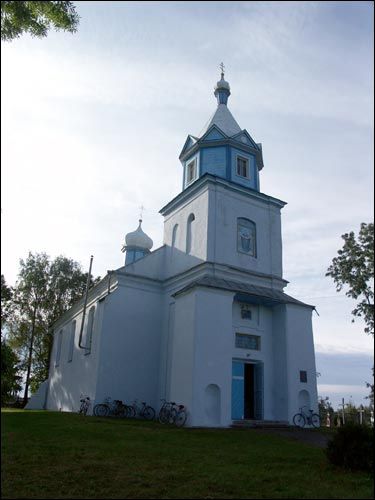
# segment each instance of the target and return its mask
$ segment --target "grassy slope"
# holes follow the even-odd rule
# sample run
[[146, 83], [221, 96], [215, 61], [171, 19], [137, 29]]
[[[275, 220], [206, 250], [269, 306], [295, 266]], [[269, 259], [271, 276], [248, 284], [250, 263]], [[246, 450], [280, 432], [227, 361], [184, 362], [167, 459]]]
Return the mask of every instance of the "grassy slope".
[[328, 465], [323, 450], [276, 436], [259, 434], [250, 430], [177, 429], [150, 422], [104, 419], [64, 413], [28, 411], [2, 411], [2, 498], [259, 498], [372, 498], [372, 479], [366, 474], [342, 472]]

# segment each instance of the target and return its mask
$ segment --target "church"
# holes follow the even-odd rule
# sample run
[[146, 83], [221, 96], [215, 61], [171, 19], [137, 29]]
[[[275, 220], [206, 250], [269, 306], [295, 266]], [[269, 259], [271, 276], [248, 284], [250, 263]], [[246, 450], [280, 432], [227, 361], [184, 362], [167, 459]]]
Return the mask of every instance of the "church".
[[123, 248], [125, 255], [125, 265], [108, 273], [88, 294], [87, 300], [81, 299], [52, 326], [54, 339], [48, 377], [26, 407], [78, 412], [81, 394], [89, 396], [93, 405], [109, 397], [129, 403], [136, 399], [147, 402], [158, 411], [162, 398], [186, 405], [188, 414], [187, 426], [227, 427], [238, 421], [264, 421], [292, 423], [293, 416], [303, 405], [317, 411], [317, 386], [312, 324], [313, 307], [283, 293], [287, 283], [282, 272], [281, 210], [287, 203], [260, 191], [259, 175], [263, 167], [262, 145], [254, 141], [246, 129], [241, 129], [228, 108], [228, 99], [231, 93], [223, 70], [214, 90], [218, 106], [199, 136], [188, 135], [179, 157], [182, 165], [182, 191], [159, 210], [164, 219], [164, 237], [162, 246], [152, 252], [153, 241], [143, 231], [141, 219], [136, 230], [127, 234]]

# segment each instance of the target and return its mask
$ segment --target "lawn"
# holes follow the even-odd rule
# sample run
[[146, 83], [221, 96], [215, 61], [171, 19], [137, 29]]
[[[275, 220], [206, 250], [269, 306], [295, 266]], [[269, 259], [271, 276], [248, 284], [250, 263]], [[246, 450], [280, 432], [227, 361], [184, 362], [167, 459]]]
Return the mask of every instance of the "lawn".
[[179, 429], [150, 422], [85, 417], [75, 414], [42, 411], [2, 410], [2, 498], [129, 498], [133, 499], [238, 498], [314, 498], [360, 499], [373, 498], [371, 476], [361, 473], [348, 473], [330, 466], [325, 459], [324, 450], [278, 436], [258, 433], [250, 429]]

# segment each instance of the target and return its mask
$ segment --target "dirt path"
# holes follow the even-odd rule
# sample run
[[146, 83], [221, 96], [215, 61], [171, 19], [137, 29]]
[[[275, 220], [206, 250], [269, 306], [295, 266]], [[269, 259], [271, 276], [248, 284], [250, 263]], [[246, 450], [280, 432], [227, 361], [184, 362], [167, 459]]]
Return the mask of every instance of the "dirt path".
[[279, 435], [286, 438], [299, 441], [315, 446], [322, 448], [326, 447], [327, 443], [331, 436], [331, 434], [329, 433], [322, 432], [318, 430], [303, 429], [291, 428], [279, 429], [275, 428], [273, 429], [259, 428], [257, 429], [253, 429], [255, 432], [269, 434]]

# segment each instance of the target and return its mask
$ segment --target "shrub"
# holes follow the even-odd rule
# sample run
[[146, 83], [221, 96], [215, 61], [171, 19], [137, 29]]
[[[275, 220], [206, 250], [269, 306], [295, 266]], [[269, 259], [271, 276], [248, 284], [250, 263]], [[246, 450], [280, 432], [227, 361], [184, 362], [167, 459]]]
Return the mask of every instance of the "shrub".
[[373, 429], [366, 426], [351, 423], [337, 429], [332, 439], [328, 442], [326, 452], [328, 459], [332, 464], [343, 467], [347, 469], [354, 470], [371, 471], [373, 466], [373, 456], [374, 440]]

